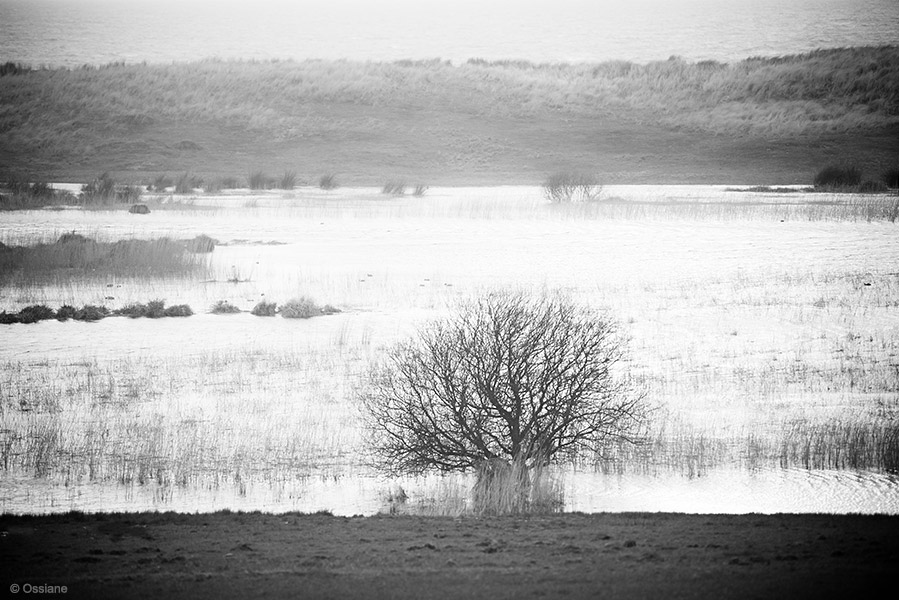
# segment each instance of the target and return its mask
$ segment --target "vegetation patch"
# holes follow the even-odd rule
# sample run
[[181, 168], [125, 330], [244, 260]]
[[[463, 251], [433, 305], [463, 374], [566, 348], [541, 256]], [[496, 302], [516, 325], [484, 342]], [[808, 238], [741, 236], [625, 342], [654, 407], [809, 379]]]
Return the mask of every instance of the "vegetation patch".
[[248, 187], [252, 190], [264, 190], [270, 188], [272, 183], [272, 179], [262, 171], [254, 171], [249, 174], [248, 179]]
[[283, 318], [300, 318], [302, 319], [325, 315], [335, 314], [341, 311], [330, 305], [318, 306], [311, 297], [301, 296], [290, 300], [280, 306], [279, 312]]
[[383, 187], [381, 193], [386, 195], [401, 196], [405, 195], [406, 191], [406, 183], [403, 181], [395, 181], [391, 180], [386, 183]]
[[48, 184], [44, 182], [38, 182], [30, 183], [17, 178], [10, 178], [0, 188], [0, 211], [7, 210], [33, 210], [50, 206], [75, 203], [75, 197], [70, 193], [63, 190], [55, 190]]
[[881, 193], [889, 191], [897, 176], [889, 171], [883, 173], [880, 180], [864, 179], [862, 170], [858, 167], [853, 165], [847, 166], [829, 165], [818, 172], [814, 179], [814, 191], [820, 191], [844, 193]]
[[202, 234], [184, 242], [185, 249], [189, 252], [197, 254], [200, 253], [209, 253], [213, 251], [215, 247], [219, 242], [215, 239], [205, 234]]
[[163, 300], [153, 300], [146, 304], [134, 303], [113, 311], [113, 315], [126, 316], [133, 318], [139, 318], [143, 317], [150, 318], [160, 318], [164, 316], [165, 307]]
[[210, 308], [210, 312], [214, 314], [232, 314], [241, 312], [241, 309], [236, 306], [225, 300], [219, 300]]
[[192, 310], [189, 305], [183, 304], [170, 306], [165, 308], [164, 312], [164, 316], [169, 317], [188, 317], [194, 314]]
[[82, 202], [87, 205], [107, 205], [113, 203], [136, 203], [140, 198], [143, 191], [142, 186], [123, 184], [119, 184], [110, 176], [108, 172], [104, 172], [89, 183], [82, 186], [81, 195]]
[[338, 188], [339, 184], [334, 174], [328, 174], [322, 175], [319, 179], [319, 188], [325, 190], [329, 190]]
[[297, 176], [295, 171], [289, 170], [281, 176], [277, 183], [277, 188], [284, 190], [291, 190], [295, 188], [297, 184]]
[[263, 300], [256, 304], [251, 311], [251, 314], [258, 316], [262, 316], [269, 317], [277, 315], [277, 303]]
[[596, 177], [590, 174], [567, 172], [559, 172], [549, 176], [543, 183], [543, 193], [545, 198], [551, 202], [555, 203], [586, 202], [598, 199], [602, 189]]
[[203, 179], [188, 172], [185, 172], [179, 176], [174, 185], [174, 192], [178, 194], [191, 194], [195, 192], [195, 190], [203, 186]]
[[0, 245], [0, 283], [16, 276], [19, 280], [38, 282], [54, 275], [102, 277], [109, 276], [161, 276], [199, 274], [207, 270], [206, 260], [196, 253], [207, 251], [210, 240], [200, 236], [186, 243], [166, 238], [151, 240], [122, 240], [114, 242], [100, 242], [77, 233], [65, 233], [54, 243], [44, 243], [33, 246], [14, 246]]

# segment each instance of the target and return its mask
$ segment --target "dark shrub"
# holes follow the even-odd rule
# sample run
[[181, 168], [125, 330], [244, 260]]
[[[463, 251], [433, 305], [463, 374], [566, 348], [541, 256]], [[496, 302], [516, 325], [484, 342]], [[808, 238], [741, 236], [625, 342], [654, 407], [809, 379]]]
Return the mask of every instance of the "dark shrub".
[[31, 197], [39, 199], [49, 199], [54, 197], [54, 190], [47, 182], [36, 182], [31, 184], [29, 192]]
[[336, 189], [339, 185], [336, 178], [336, 175], [332, 174], [327, 174], [320, 177], [319, 182], [319, 187], [324, 190]]
[[21, 75], [22, 74], [27, 73], [32, 70], [30, 68], [19, 63], [15, 63], [11, 61], [8, 61], [0, 65], [0, 77], [7, 76]]
[[[115, 197], [117, 201], [125, 203], [133, 203], [139, 200], [143, 192], [143, 188], [140, 186], [132, 185], [128, 185], [116, 189], [115, 193]], [[145, 211], [149, 213], [149, 210]]]
[[19, 313], [19, 318], [21, 323], [32, 323], [44, 320], [54, 319], [56, 315], [53, 310], [45, 305], [34, 305], [23, 308]]
[[553, 173], [543, 183], [544, 196], [552, 203], [566, 203], [576, 201], [589, 201], [597, 199], [602, 189], [594, 175], [579, 173]]
[[275, 316], [277, 312], [277, 306], [275, 302], [270, 302], [263, 300], [256, 304], [251, 311], [251, 314], [258, 316]]
[[0, 324], [12, 324], [20, 322], [20, 318], [18, 313], [9, 313], [3, 310], [0, 314]]
[[215, 314], [229, 314], [238, 313], [242, 311], [237, 307], [225, 300], [220, 300], [210, 308], [211, 312]]
[[202, 234], [192, 239], [185, 242], [186, 251], [198, 254], [201, 253], [208, 253], [213, 251], [217, 243], [219, 241], [204, 234]]
[[831, 165], [819, 171], [814, 178], [814, 186], [817, 188], [824, 188], [835, 189], [858, 186], [861, 182], [862, 176], [860, 169], [853, 166], [843, 167]]
[[165, 304], [164, 300], [156, 299], [157, 300], [152, 300], [147, 303], [146, 317], [151, 318], [160, 318], [165, 316]]
[[882, 180], [884, 184], [890, 188], [899, 188], [899, 168], [892, 168], [894, 169], [889, 169], [882, 174]]
[[80, 234], [73, 232], [69, 233], [65, 233], [57, 240], [56, 244], [96, 244], [95, 240], [92, 239]]
[[284, 318], [309, 318], [322, 315], [322, 309], [310, 298], [304, 296], [292, 299], [282, 305], [280, 309], [281, 316]]
[[883, 181], [866, 180], [858, 186], [858, 191], [862, 193], [879, 193], [888, 191], [888, 187]]
[[423, 184], [417, 184], [414, 189], [413, 196], [418, 197], [423, 197], [428, 189], [428, 186]]
[[147, 305], [139, 303], [132, 303], [113, 311], [113, 314], [123, 316], [127, 316], [131, 318], [138, 318], [147, 316], [148, 309]]
[[105, 306], [90, 305], [86, 305], [76, 311], [72, 318], [75, 320], [84, 321], [97, 321], [109, 316], [109, 311]]
[[187, 317], [193, 315], [193, 311], [189, 306], [185, 304], [175, 305], [166, 308], [164, 312], [166, 317]]
[[77, 309], [75, 307], [68, 305], [62, 305], [56, 312], [56, 319], [59, 321], [65, 321], [69, 319], [74, 319], [77, 313]]

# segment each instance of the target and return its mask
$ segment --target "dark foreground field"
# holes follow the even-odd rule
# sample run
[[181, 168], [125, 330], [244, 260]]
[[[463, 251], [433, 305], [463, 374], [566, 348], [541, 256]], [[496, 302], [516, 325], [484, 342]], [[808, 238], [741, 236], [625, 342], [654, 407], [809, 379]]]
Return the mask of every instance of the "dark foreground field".
[[537, 597], [600, 598], [849, 598], [888, 597], [893, 582], [899, 554], [899, 518], [882, 516], [606, 514], [452, 519], [412, 517], [339, 518], [323, 515], [215, 514], [162, 514], [66, 515], [43, 517], [0, 517], [0, 583], [4, 590], [19, 586], [19, 595], [40, 586], [66, 586], [66, 597], [115, 598], [317, 597], [336, 598], [520, 598]]

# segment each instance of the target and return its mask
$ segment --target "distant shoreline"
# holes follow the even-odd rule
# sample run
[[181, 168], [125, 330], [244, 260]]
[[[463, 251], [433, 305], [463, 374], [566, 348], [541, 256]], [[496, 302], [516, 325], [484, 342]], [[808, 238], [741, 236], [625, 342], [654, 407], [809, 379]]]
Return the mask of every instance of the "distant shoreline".
[[88, 181], [107, 171], [123, 182], [142, 183], [162, 174], [245, 178], [258, 170], [273, 176], [295, 171], [299, 183], [314, 181], [324, 174], [336, 174], [342, 185], [382, 185], [391, 179], [426, 185], [537, 185], [552, 171], [592, 172], [605, 184], [713, 184], [751, 186], [809, 185], [817, 171], [830, 164], [855, 164], [872, 180], [899, 162], [899, 119], [892, 98], [899, 84], [899, 46], [831, 49], [774, 58], [753, 58], [730, 64], [676, 59], [639, 64], [623, 61], [577, 64], [471, 60], [456, 66], [445, 61], [247, 61], [213, 60], [163, 65], [117, 64], [88, 68], [11, 71], [0, 79], [0, 106], [12, 107], [0, 123], [0, 177], [50, 181]]

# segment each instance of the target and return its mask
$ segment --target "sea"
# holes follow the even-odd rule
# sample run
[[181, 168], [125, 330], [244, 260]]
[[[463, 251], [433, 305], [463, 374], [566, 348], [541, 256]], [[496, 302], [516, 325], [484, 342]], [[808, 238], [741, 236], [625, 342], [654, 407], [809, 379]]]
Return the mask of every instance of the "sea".
[[541, 62], [594, 62], [622, 60], [644, 63], [679, 56], [690, 61], [710, 60], [732, 62], [755, 56], [779, 56], [835, 47], [899, 44], [899, 0], [313, 0], [0, 0], [0, 63], [10, 61], [37, 67], [70, 67], [115, 63], [166, 63], [206, 59], [299, 60], [312, 58], [384, 61], [439, 58], [457, 63], [473, 58]]

